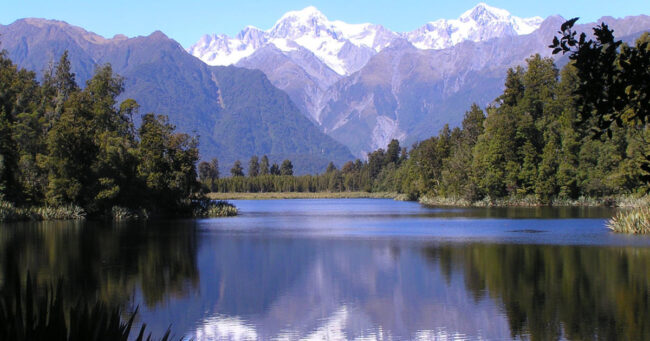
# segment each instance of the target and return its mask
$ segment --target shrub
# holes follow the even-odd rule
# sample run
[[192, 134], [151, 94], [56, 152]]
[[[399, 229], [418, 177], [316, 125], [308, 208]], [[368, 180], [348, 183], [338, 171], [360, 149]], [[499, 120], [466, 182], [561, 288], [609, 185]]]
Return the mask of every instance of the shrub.
[[613, 231], [618, 233], [641, 234], [646, 234], [650, 233], [650, 207], [643, 207], [630, 210], [622, 211], [620, 212], [607, 223], [607, 227]]

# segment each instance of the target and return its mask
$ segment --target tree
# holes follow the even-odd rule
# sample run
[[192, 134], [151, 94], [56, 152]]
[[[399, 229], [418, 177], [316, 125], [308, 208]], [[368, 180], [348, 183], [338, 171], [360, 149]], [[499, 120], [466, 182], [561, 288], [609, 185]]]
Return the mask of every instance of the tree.
[[149, 207], [168, 214], [180, 208], [183, 200], [187, 200], [194, 193], [198, 192], [199, 186], [197, 182], [196, 163], [198, 159], [198, 144], [197, 139], [186, 134], [175, 133], [175, 126], [169, 123], [166, 115], [155, 115], [150, 113], [143, 116], [141, 125], [138, 131], [140, 142], [137, 152], [138, 157], [137, 174], [143, 183], [144, 192], [136, 197], [144, 207]]
[[259, 175], [260, 171], [260, 166], [258, 161], [258, 157], [256, 155], [252, 156], [249, 162], [249, 167], [248, 176], [251, 177], [255, 177]]
[[213, 182], [220, 178], [220, 174], [219, 167], [219, 163], [217, 158], [212, 158], [210, 162], [211, 170], [210, 177], [212, 181]]
[[290, 160], [286, 159], [282, 162], [280, 169], [280, 174], [283, 175], [288, 176], [292, 176], [293, 174], [293, 166]]
[[260, 175], [268, 175], [269, 173], [269, 160], [267, 156], [268, 155], [264, 155], [261, 160], [260, 167]]
[[280, 168], [276, 163], [273, 163], [270, 169], [270, 174], [273, 175], [281, 175]]
[[198, 168], [198, 172], [199, 178], [201, 182], [205, 182], [210, 179], [211, 179], [211, 174], [212, 168], [210, 164], [207, 162], [203, 161], [199, 163]]
[[75, 75], [71, 70], [71, 66], [67, 49], [61, 56], [59, 61], [56, 67], [53, 79], [53, 85], [56, 92], [55, 107], [54, 115], [56, 119], [61, 115], [65, 101], [69, 98], [70, 94], [78, 90], [78, 86], [75, 79]]
[[230, 172], [231, 172], [232, 177], [243, 177], [244, 175], [243, 169], [241, 163], [241, 161], [237, 160], [236, 160], [232, 167]]
[[333, 162], [331, 161], [327, 164], [326, 173], [331, 173], [336, 171], [337, 169]]
[[385, 161], [384, 159], [386, 165], [390, 163], [399, 164], [400, 158], [399, 159], [400, 154], [400, 150], [401, 150], [399, 142], [397, 139], [392, 139], [390, 143], [388, 144], [386, 153], [385, 157]]
[[[646, 32], [637, 41], [635, 47], [631, 47], [614, 38], [613, 31], [604, 23], [593, 28], [595, 40], [588, 39], [584, 32], [577, 38], [577, 32], [572, 29], [578, 18], [574, 18], [562, 24], [559, 40], [557, 35], [550, 46], [555, 54], [559, 53], [568, 54], [576, 69], [578, 82], [574, 92], [577, 97], [576, 104], [580, 123], [591, 125], [595, 138], [605, 134], [611, 138], [613, 125], [622, 126], [634, 126], [647, 128], [650, 118], [650, 59], [650, 35]], [[650, 181], [650, 154], [645, 154], [645, 162], [640, 166], [645, 173], [643, 177], [645, 181]]]

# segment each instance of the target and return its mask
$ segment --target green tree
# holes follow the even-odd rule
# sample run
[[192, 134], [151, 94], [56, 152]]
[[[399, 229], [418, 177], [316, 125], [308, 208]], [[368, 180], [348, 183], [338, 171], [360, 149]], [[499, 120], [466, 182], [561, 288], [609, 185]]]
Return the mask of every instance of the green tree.
[[252, 156], [249, 162], [248, 175], [250, 177], [255, 177], [259, 175], [260, 171], [260, 167], [259, 163], [258, 158], [255, 154], [254, 156]]
[[230, 171], [232, 177], [242, 177], [244, 176], [244, 172], [241, 163], [241, 162], [242, 161], [236, 160], [233, 165], [233, 166]]
[[265, 155], [264, 155], [261, 160], [260, 167], [260, 175], [268, 175], [269, 173], [269, 160], [267, 156]]
[[398, 165], [400, 160], [399, 156], [401, 150], [399, 142], [397, 139], [392, 139], [390, 143], [388, 144], [385, 157], [385, 162], [386, 164], [393, 163], [397, 165]]
[[211, 169], [210, 178], [213, 183], [215, 181], [220, 178], [219, 163], [217, 158], [212, 158], [210, 162]]
[[[551, 46], [554, 54], [560, 53], [567, 54], [577, 71], [577, 85], [574, 92], [576, 96], [576, 105], [580, 122], [590, 124], [597, 138], [604, 134], [612, 136], [612, 126], [640, 126], [646, 129], [650, 120], [650, 87], [647, 81], [650, 77], [650, 35], [646, 32], [637, 40], [636, 46], [631, 47], [614, 38], [613, 31], [604, 23], [593, 28], [595, 40], [587, 39], [585, 32], [576, 37], [578, 33], [572, 29], [578, 18], [574, 18], [561, 25], [561, 38], [555, 37]], [[646, 173], [643, 177], [644, 181], [650, 181], [650, 154], [647, 154], [641, 168]]]
[[206, 182], [211, 179], [211, 175], [212, 167], [208, 162], [203, 161], [199, 163], [198, 168], [198, 172], [199, 178], [201, 182]]
[[273, 163], [270, 169], [270, 174], [273, 175], [279, 175], [281, 174], [280, 169], [280, 167], [275, 163]]
[[280, 167], [280, 174], [283, 175], [288, 176], [292, 176], [293, 174], [293, 166], [290, 160], [286, 160], [286, 158], [282, 163]]
[[333, 162], [330, 161], [327, 166], [326, 169], [325, 173], [331, 173], [337, 171], [337, 169]]

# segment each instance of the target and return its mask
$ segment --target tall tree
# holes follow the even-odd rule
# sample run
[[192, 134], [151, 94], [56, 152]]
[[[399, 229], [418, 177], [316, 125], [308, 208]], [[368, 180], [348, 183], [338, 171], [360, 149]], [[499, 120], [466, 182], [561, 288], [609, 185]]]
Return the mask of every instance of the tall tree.
[[220, 178], [219, 163], [217, 158], [212, 158], [210, 162], [211, 170], [210, 177], [212, 182], [213, 182]]
[[[587, 39], [587, 34], [581, 33], [577, 38], [577, 32], [572, 29], [578, 18], [574, 18], [562, 24], [559, 38], [555, 36], [551, 46], [554, 54], [561, 53], [568, 54], [576, 69], [578, 82], [575, 90], [576, 100], [580, 121], [591, 125], [596, 137], [605, 134], [611, 138], [613, 131], [612, 126], [636, 126], [646, 130], [650, 120], [650, 86], [647, 80], [650, 79], [650, 34], [644, 33], [637, 41], [633, 48], [614, 38], [613, 31], [604, 23], [593, 28], [595, 40]], [[643, 180], [650, 183], [650, 154], [646, 154], [644, 162], [641, 167], [645, 173]]]
[[290, 160], [285, 159], [282, 163], [280, 169], [280, 174], [283, 175], [288, 176], [292, 176], [293, 174], [293, 166]]
[[232, 177], [242, 177], [244, 176], [244, 172], [241, 163], [241, 161], [237, 160], [236, 160], [233, 165], [230, 172]]
[[267, 156], [268, 155], [263, 155], [260, 165], [260, 175], [268, 175], [269, 173], [269, 160]]
[[278, 163], [273, 163], [271, 167], [270, 168], [270, 174], [273, 175], [281, 175], [280, 167], [276, 164]]
[[259, 163], [258, 158], [255, 154], [254, 156], [252, 156], [249, 162], [248, 175], [250, 177], [255, 177], [259, 175], [260, 171], [260, 167]]
[[401, 148], [400, 147], [399, 141], [396, 139], [392, 139], [388, 145], [387, 148], [385, 158], [385, 162], [386, 164], [393, 163], [397, 165], [399, 164], [399, 156]]

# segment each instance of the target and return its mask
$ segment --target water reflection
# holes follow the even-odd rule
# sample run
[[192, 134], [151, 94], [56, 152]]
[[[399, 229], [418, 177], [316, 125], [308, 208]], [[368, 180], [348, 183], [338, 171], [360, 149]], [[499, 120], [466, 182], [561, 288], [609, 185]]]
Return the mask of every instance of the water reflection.
[[505, 308], [513, 338], [529, 334], [535, 339], [545, 340], [563, 338], [612, 340], [617, 339], [650, 340], [650, 248], [575, 247], [567, 246], [507, 245], [474, 244], [458, 246], [431, 246], [424, 249], [424, 254], [449, 277], [454, 270], [463, 273], [466, 288], [478, 299], [488, 296]]
[[104, 224], [93, 222], [31, 222], [11, 224], [0, 227], [0, 286], [4, 288], [4, 283], [11, 283], [11, 277], [19, 276], [24, 278], [28, 270], [36, 276], [42, 286], [62, 280], [65, 297], [75, 300], [80, 299], [91, 303], [99, 300], [114, 306], [134, 303], [130, 299], [137, 288], [142, 294], [142, 304], [152, 307], [173, 297], [183, 296], [199, 282], [199, 272], [196, 266], [197, 238], [194, 222], [159, 223], [155, 225]]
[[[142, 225], [121, 225], [59, 222], [0, 225], [0, 288], [7, 291], [6, 284], [17, 273], [36, 272], [42, 284], [63, 277], [70, 299], [99, 300], [115, 305], [140, 306], [141, 318], [155, 335], [161, 335], [171, 323], [175, 337], [215, 340], [300, 339], [564, 339], [650, 339], [650, 239], [631, 239], [609, 233], [602, 227], [603, 219], [568, 219], [567, 212], [544, 212], [545, 219], [531, 219], [531, 211], [497, 213], [459, 210], [455, 220], [440, 216], [444, 211], [389, 201], [292, 201], [292, 206], [272, 201], [239, 205], [244, 215], [230, 219], [152, 222]], [[503, 214], [525, 219], [505, 220]]]

